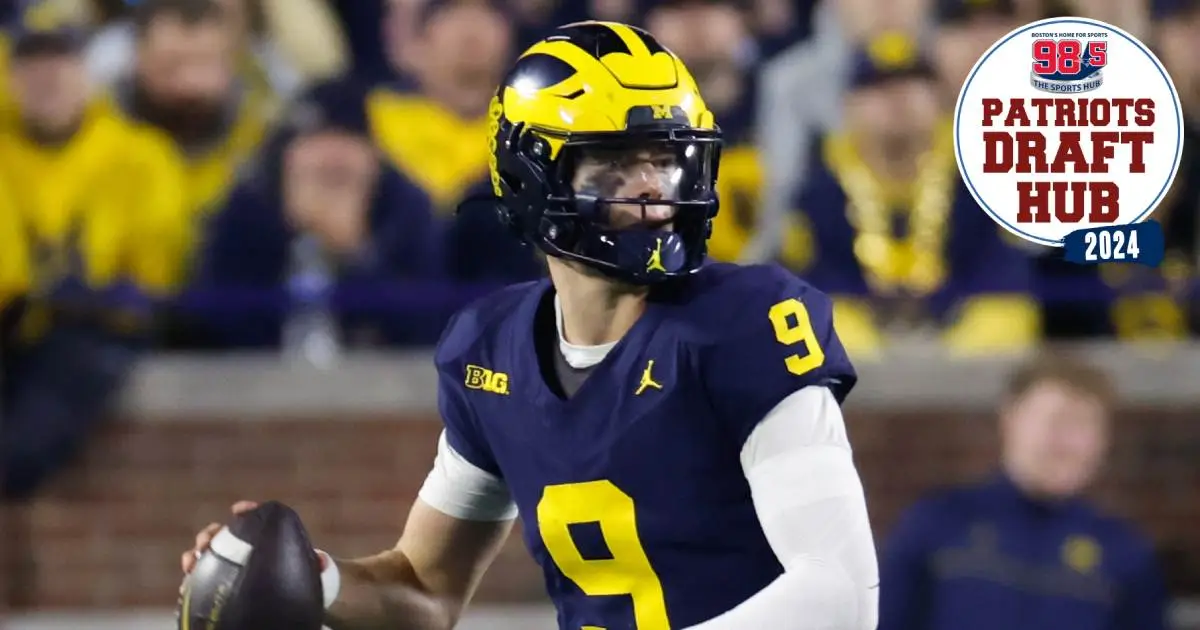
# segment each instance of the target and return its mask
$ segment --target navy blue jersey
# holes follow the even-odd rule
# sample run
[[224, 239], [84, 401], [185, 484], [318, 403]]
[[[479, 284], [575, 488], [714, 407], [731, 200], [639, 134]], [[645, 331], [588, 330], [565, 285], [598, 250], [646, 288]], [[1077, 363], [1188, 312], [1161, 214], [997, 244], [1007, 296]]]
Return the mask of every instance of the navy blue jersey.
[[774, 580], [783, 571], [760, 529], [740, 462], [741, 446], [764, 415], [790, 394], [808, 385], [828, 386], [841, 402], [856, 382], [855, 373], [832, 327], [830, 299], [779, 267], [711, 264], [686, 280], [654, 292], [644, 314], [570, 399], [556, 393], [550, 352], [554, 351], [553, 287], [546, 280], [513, 286], [463, 311], [450, 324], [438, 348], [439, 402], [450, 446], [475, 465], [505, 479], [523, 518], [525, 543], [541, 567], [562, 628], [662, 630], [687, 627], [730, 610]]
[[985, 482], [935, 493], [912, 506], [893, 530], [881, 556], [880, 630], [1165, 630], [1167, 595], [1150, 542], [1126, 523], [1100, 512], [1082, 498], [1052, 503], [1029, 498], [1004, 474]]

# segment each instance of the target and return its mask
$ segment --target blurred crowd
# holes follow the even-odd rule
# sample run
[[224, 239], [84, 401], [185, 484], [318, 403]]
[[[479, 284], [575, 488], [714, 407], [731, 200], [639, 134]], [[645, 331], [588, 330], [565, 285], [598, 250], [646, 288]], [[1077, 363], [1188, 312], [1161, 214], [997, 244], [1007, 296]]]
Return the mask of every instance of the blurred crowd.
[[959, 86], [978, 55], [1001, 34], [1030, 18], [1076, 13], [1112, 21], [1152, 41], [1172, 70], [1186, 105], [1195, 108], [1197, 2], [1096, 0], [1082, 6], [1038, 0], [509, 0], [9, 0], [0, 57], [0, 289], [8, 348], [30, 347], [56, 327], [92, 328], [146, 347], [197, 350], [280, 348], [323, 362], [345, 347], [431, 345], [451, 311], [497, 285], [541, 275], [539, 257], [507, 236], [485, 203], [468, 203], [486, 190], [488, 101], [515, 54], [559, 24], [593, 18], [641, 24], [688, 62], [727, 137], [719, 184], [723, 208], [710, 244], [713, 258], [732, 261], [778, 260], [838, 299], [838, 326], [852, 353], [880, 352], [896, 336], [938, 337], [956, 351], [979, 353], [1024, 348], [1048, 337], [1182, 338], [1198, 330], [1195, 303], [1197, 167], [1188, 159], [1168, 202], [1155, 215], [1167, 225], [1170, 253], [1161, 269], [1084, 268], [1062, 263], [1055, 250], [1025, 245], [998, 230], [959, 184], [947, 122]]
[[1049, 338], [1181, 339], [1200, 329], [1193, 295], [1200, 177], [1190, 142], [1181, 175], [1157, 218], [1166, 224], [1169, 252], [1162, 268], [1088, 268], [1062, 263], [1055, 249], [1031, 248], [1004, 234], [973, 202], [958, 179], [947, 123], [955, 94], [975, 59], [1000, 35], [1030, 18], [1077, 13], [1117, 23], [1153, 42], [1171, 69], [1189, 113], [1197, 110], [1200, 3], [1189, 0], [1090, 0], [1081, 7], [1044, 0], [306, 0], [6, 0], [0, 55], [0, 272], [5, 418], [34, 434], [6, 440], [32, 456], [56, 443], [109, 400], [136, 359], [152, 349], [204, 351], [275, 349], [327, 366], [345, 349], [433, 345], [451, 312], [501, 284], [540, 276], [543, 260], [506, 233], [487, 200], [488, 102], [516, 54], [560, 24], [592, 18], [641, 24], [688, 63], [726, 136], [711, 257], [729, 261], [779, 261], [835, 297], [838, 332], [856, 358], [883, 351], [894, 338], [917, 337], [968, 355], [1024, 349]]

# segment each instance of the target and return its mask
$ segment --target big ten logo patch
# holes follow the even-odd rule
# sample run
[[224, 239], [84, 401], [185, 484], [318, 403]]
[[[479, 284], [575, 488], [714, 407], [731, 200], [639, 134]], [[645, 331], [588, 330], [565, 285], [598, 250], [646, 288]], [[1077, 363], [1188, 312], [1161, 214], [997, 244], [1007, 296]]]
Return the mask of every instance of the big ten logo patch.
[[470, 389], [474, 389], [501, 395], [509, 395], [509, 380], [508, 375], [502, 372], [498, 372], [474, 365], [466, 365], [466, 371], [465, 386]]
[[1083, 230], [1132, 226], [1146, 220], [1162, 200], [1178, 170], [1182, 147], [1183, 119], [1178, 95], [1163, 65], [1146, 46], [1131, 35], [1111, 25], [1091, 19], [1071, 17], [1038, 21], [1018, 28], [994, 44], [977, 63], [962, 88], [955, 112], [955, 142], [959, 171], [976, 202], [1003, 228], [1027, 241], [1062, 248], [1069, 234]]

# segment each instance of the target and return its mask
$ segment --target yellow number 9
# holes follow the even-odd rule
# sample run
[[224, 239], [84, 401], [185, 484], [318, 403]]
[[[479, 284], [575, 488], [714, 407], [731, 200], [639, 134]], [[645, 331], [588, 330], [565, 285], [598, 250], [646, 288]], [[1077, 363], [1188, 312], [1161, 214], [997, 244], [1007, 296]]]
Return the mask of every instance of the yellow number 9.
[[[630, 595], [632, 600], [637, 630], [666, 630], [670, 628], [662, 585], [640, 542], [633, 499], [607, 480], [547, 486], [537, 508], [537, 522], [543, 542], [559, 570], [589, 596]], [[584, 523], [598, 523], [610, 554], [608, 559], [585, 559], [572, 539], [568, 526]]]
[[797, 299], [789, 298], [777, 303], [770, 308], [768, 315], [778, 342], [787, 346], [803, 344], [805, 348], [803, 353], [789, 355], [784, 361], [789, 372], [796, 375], [803, 375], [823, 365], [825, 361], [825, 354], [820, 345], [813, 327], [809, 313], [805, 305]]

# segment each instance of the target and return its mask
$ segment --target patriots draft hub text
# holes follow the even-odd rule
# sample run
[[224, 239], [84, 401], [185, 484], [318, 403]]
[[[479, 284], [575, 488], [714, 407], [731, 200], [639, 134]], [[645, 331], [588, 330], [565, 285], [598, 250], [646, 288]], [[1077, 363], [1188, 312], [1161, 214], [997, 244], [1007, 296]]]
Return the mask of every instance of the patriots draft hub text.
[[1124, 31], [1098, 21], [1081, 18], [1048, 19], [1019, 28], [1000, 40], [981, 58], [961, 90], [955, 118], [955, 136], [959, 169], [975, 200], [1005, 229], [1029, 241], [1060, 247], [1065, 236], [1075, 230], [1135, 223], [1147, 218], [1161, 200], [1177, 172], [1182, 144], [1182, 116], [1177, 93], [1159, 60], [1146, 47]]

